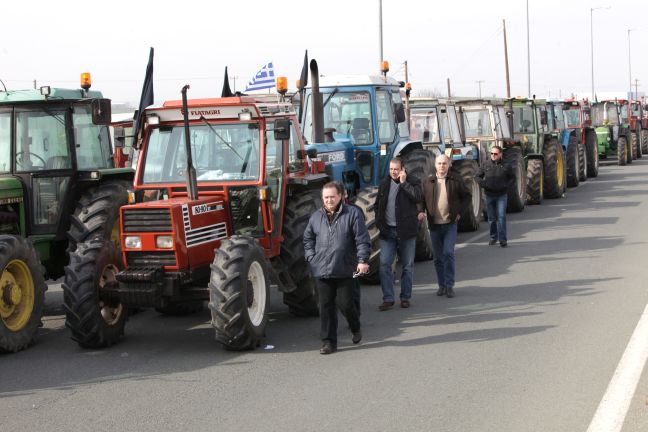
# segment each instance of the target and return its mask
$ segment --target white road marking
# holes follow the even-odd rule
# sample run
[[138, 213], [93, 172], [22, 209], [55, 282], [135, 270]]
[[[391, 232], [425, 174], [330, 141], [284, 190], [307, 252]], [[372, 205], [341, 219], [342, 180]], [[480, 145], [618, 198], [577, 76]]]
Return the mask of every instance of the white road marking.
[[621, 430], [648, 356], [648, 305], [647, 305], [633, 333], [624, 353], [590, 424], [586, 432], [617, 432]]

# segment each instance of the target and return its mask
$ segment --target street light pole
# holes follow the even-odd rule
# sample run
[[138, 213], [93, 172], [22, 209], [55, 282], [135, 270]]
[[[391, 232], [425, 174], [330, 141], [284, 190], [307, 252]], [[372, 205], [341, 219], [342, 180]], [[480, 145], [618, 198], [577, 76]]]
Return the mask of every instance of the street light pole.
[[[631, 62], [631, 44], [630, 33], [635, 29], [629, 29], [627, 30], [628, 40], [628, 52], [629, 72], [629, 90], [630, 100], [634, 99], [633, 98], [632, 89], [632, 83]], [[636, 99], [636, 94], [635, 97]]]
[[380, 56], [379, 63], [379, 67], [383, 68], [382, 67], [382, 63], [384, 59], [383, 54], [383, 39], [382, 18], [382, 0], [379, 0], [379, 52]]
[[611, 9], [608, 5], [607, 7], [600, 7], [590, 8], [590, 23], [591, 55], [591, 84], [592, 90], [591, 97], [593, 101], [595, 97], [594, 76], [594, 55], [593, 32], [593, 10]]
[[528, 98], [531, 98], [530, 74], [530, 47], [529, 24], [529, 4], [528, 0], [526, 2], [526, 9], [527, 31], [527, 60], [528, 82]]

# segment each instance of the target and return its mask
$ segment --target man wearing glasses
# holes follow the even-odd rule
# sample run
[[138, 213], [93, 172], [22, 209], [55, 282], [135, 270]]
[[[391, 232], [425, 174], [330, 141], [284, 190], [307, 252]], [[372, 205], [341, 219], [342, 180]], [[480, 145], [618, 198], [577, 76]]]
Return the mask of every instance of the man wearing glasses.
[[511, 166], [504, 163], [502, 159], [502, 148], [498, 146], [493, 146], [490, 151], [490, 160], [485, 163], [476, 176], [478, 182], [485, 191], [487, 208], [488, 220], [490, 227], [490, 236], [489, 245], [495, 245], [498, 241], [501, 247], [507, 247], [506, 217], [507, 199], [507, 190], [515, 183], [515, 175]]

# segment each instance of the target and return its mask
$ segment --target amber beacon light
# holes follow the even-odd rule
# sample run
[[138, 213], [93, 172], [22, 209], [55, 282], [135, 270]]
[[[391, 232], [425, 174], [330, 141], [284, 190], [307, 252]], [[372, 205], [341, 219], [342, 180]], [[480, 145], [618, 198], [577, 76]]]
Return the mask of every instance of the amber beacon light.
[[85, 72], [81, 74], [80, 80], [80, 84], [81, 88], [87, 91], [91, 86], [91, 75], [89, 72]]

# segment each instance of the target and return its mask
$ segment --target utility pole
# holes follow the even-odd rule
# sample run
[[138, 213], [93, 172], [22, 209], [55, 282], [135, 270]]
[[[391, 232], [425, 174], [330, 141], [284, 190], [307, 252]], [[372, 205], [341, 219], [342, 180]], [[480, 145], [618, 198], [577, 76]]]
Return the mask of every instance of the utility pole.
[[450, 82], [450, 78], [447, 78], [447, 84], [448, 98], [451, 98], [451, 91]]
[[383, 41], [382, 20], [382, 0], [378, 0], [379, 4], [379, 53], [380, 57], [379, 62], [379, 67], [382, 68], [382, 63], [384, 59], [383, 54]]
[[528, 98], [531, 98], [530, 79], [530, 47], [529, 24], [529, 2], [530, 1], [526, 0], [526, 8], [527, 30], [527, 59], [528, 81]]
[[507, 98], [511, 98], [510, 86], [509, 71], [508, 52], [507, 47], [507, 43], [506, 26], [504, 18], [503, 21], [503, 25], [504, 47], [505, 64], [506, 86], [506, 92]]
[[478, 83], [479, 93], [479, 97], [481, 100], [482, 95], [481, 86], [481, 84], [485, 82], [485, 80], [478, 80], [474, 82]]
[[640, 80], [636, 79], [635, 80], [635, 99], [638, 100], [638, 81]]

